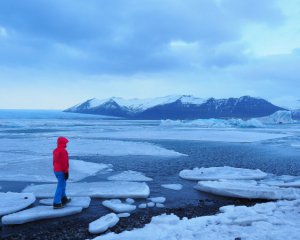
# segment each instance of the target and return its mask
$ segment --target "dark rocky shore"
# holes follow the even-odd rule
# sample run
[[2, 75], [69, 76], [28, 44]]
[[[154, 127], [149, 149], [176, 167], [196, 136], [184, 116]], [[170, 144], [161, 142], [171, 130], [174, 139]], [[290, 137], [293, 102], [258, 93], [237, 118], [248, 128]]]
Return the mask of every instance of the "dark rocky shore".
[[[94, 203], [82, 213], [72, 216], [61, 218], [39, 221], [21, 225], [5, 226], [1, 226], [1, 239], [6, 240], [70, 240], [77, 240], [90, 239], [99, 236], [88, 233], [88, 227], [89, 223], [100, 217], [97, 213], [96, 205], [100, 202]], [[121, 218], [118, 224], [114, 227], [108, 230], [106, 233], [111, 232], [119, 233], [127, 230], [131, 230], [135, 228], [140, 228], [151, 221], [151, 218], [164, 213], [169, 214], [173, 213], [181, 218], [184, 217], [191, 218], [201, 216], [216, 214], [220, 207], [233, 204], [236, 205], [243, 205], [250, 206], [263, 201], [256, 201], [241, 199], [229, 199], [222, 201], [202, 200], [201, 199], [197, 205], [189, 205], [182, 207], [170, 209], [171, 208], [155, 208], [139, 209], [127, 218]]]

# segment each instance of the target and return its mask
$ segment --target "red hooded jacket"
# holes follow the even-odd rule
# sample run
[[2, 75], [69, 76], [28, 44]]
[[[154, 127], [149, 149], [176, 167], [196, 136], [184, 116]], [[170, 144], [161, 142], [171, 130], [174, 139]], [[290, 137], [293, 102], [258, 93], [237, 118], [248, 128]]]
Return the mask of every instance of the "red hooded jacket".
[[62, 172], [67, 173], [69, 170], [69, 159], [67, 149], [66, 151], [66, 146], [68, 142], [69, 142], [67, 138], [63, 137], [59, 137], [57, 140], [57, 147], [53, 152], [53, 163], [54, 171], [57, 172]]

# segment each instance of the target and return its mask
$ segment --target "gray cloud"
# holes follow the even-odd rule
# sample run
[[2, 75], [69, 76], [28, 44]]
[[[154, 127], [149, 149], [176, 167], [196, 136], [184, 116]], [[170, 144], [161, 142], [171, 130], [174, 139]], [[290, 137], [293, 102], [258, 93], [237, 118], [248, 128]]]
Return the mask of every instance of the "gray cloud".
[[[217, 1], [205, 0], [201, 1], [195, 0], [160, 1], [156, 0], [100, 1], [93, 0], [89, 1], [80, 0], [76, 1], [67, 0], [63, 1], [54, 0], [46, 1], [30, 0], [22, 1], [13, 0], [0, 2], [0, 26], [6, 29], [8, 36], [0, 38], [0, 65], [14, 66], [26, 66], [34, 68], [64, 69], [88, 73], [127, 74], [146, 72], [160, 72], [173, 70], [209, 67], [225, 67], [246, 62], [249, 56], [245, 55], [244, 51], [246, 47], [236, 42], [241, 36], [241, 32], [246, 24], [254, 22], [274, 26], [280, 24], [284, 19], [279, 9], [275, 8], [275, 2], [271, 0], [265, 1], [251, 1], [225, 0]], [[186, 47], [195, 45], [196, 49], [188, 51], [174, 51], [170, 45], [174, 41], [180, 41], [186, 43]], [[255, 7], [255, 11], [251, 10]]]

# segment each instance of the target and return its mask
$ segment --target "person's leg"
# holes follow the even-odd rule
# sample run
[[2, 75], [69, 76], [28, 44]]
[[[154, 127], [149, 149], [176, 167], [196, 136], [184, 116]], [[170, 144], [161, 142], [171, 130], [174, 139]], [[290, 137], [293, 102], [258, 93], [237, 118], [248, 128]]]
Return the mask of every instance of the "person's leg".
[[62, 172], [55, 172], [55, 175], [58, 181], [56, 190], [54, 198], [54, 204], [59, 204], [61, 203], [61, 199], [63, 196], [63, 189], [65, 184], [64, 173]]
[[62, 198], [66, 197], [66, 181], [64, 177], [64, 174], [63, 177], [64, 180], [62, 184], [62, 196], [61, 194]]

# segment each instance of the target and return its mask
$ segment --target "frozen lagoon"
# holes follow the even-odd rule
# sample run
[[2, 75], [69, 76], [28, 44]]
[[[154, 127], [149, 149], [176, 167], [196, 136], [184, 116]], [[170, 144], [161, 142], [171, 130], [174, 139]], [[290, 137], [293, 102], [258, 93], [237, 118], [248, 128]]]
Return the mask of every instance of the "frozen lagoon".
[[[25, 166], [35, 159], [43, 159], [51, 162], [51, 152], [55, 144], [55, 138], [61, 134], [70, 138], [72, 143], [83, 142], [85, 147], [80, 149], [75, 145], [70, 144], [69, 150], [72, 161], [82, 161], [87, 163], [104, 164], [112, 164], [113, 171], [86, 172], [79, 176], [90, 176], [79, 180], [79, 182], [87, 182], [106, 181], [109, 177], [125, 171], [137, 171], [154, 180], [147, 183], [151, 191], [150, 197], [164, 196], [167, 200], [165, 204], [168, 209], [198, 203], [199, 199], [213, 199], [217, 201], [224, 198], [202, 193], [192, 188], [196, 183], [179, 178], [178, 173], [184, 169], [191, 169], [195, 167], [228, 166], [255, 169], [259, 169], [279, 175], [300, 175], [300, 149], [295, 147], [300, 141], [299, 125], [295, 124], [271, 126], [257, 129], [234, 129], [222, 128], [214, 129], [183, 126], [160, 126], [160, 121], [133, 121], [104, 119], [98, 116], [49, 112], [42, 112], [42, 118], [40, 112], [26, 112], [24, 117], [17, 111], [5, 117], [0, 113], [0, 166], [10, 165], [11, 172], [5, 172], [16, 181], [0, 181], [1, 191], [21, 191], [26, 186], [32, 183], [39, 184], [43, 182], [20, 179], [16, 175], [14, 169], [21, 163]], [[184, 187], [179, 191], [162, 188], [161, 184], [180, 184]], [[98, 210], [100, 215], [108, 212], [100, 205]], [[52, 169], [49, 169], [49, 177], [52, 173]], [[93, 146], [93, 142], [97, 143], [97, 147]], [[48, 169], [43, 169], [43, 177], [45, 172]]]

